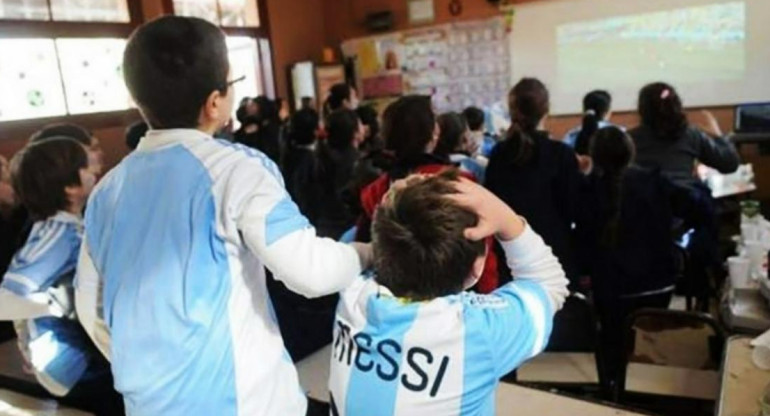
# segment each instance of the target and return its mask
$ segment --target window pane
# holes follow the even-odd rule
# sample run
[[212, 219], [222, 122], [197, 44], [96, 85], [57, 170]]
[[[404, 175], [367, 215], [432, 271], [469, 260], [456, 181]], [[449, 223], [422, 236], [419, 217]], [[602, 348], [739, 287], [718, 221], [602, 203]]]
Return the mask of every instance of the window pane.
[[221, 13], [221, 25], [239, 27], [243, 26], [252, 27], [258, 27], [260, 24], [258, 11], [257, 0], [219, 0], [219, 4]]
[[110, 22], [130, 22], [130, 18], [127, 6], [127, 0], [50, 0], [53, 20], [66, 21], [87, 21]]
[[238, 103], [243, 97], [255, 97], [262, 94], [259, 64], [259, 58], [256, 39], [248, 37], [228, 37], [227, 42], [229, 53], [229, 59], [231, 67], [231, 74], [230, 79], [236, 79], [240, 77], [245, 76], [244, 80], [234, 84], [235, 102]]
[[219, 25], [219, 21], [216, 0], [173, 0], [175, 14], [181, 16], [196, 17], [205, 19], [215, 24]]
[[49, 20], [49, 12], [46, 0], [0, 0], [0, 18], [5, 19], [41, 20]]
[[15, 120], [20, 119], [64, 115], [66, 110], [56, 57], [56, 53], [53, 40], [45, 39], [0, 39], [0, 56], [14, 58], [0, 60], [0, 115], [0, 121]]
[[70, 114], [77, 114], [121, 110], [129, 108], [131, 103], [123, 78], [122, 67], [122, 56], [126, 43], [125, 39], [56, 39], [57, 44], [68, 106]]

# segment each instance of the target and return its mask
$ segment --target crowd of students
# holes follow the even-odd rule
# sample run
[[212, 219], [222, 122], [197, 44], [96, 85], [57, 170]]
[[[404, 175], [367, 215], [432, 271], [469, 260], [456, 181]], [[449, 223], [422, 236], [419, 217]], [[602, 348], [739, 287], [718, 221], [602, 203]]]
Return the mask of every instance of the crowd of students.
[[[141, 26], [129, 39], [124, 58], [125, 83], [146, 121], [129, 127], [125, 139], [134, 151], [104, 176], [99, 140], [78, 126], [58, 125], [44, 128], [9, 162], [0, 159], [0, 225], [2, 231], [0, 319], [14, 321], [22, 355], [42, 386], [63, 400], [99, 414], [164, 415], [219, 414], [278, 415], [385, 415], [422, 411], [432, 414], [494, 414], [494, 390], [500, 378], [546, 348], [554, 316], [571, 290], [592, 295], [603, 326], [603, 344], [615, 355], [624, 317], [641, 306], [667, 307], [675, 288], [674, 230], [697, 230], [693, 256], [706, 266], [714, 250], [714, 218], [709, 195], [693, 175], [696, 160], [726, 173], [738, 169], [738, 156], [709, 113], [690, 123], [675, 88], [662, 82], [645, 86], [639, 94], [640, 125], [628, 131], [610, 123], [611, 97], [607, 91], [593, 91], [584, 98], [585, 120], [561, 142], [545, 130], [550, 103], [547, 87], [534, 77], [520, 80], [508, 94], [511, 128], [501, 136], [484, 131], [484, 111], [474, 108], [436, 116], [429, 96], [402, 96], [380, 115], [371, 107], [360, 106], [356, 90], [347, 84], [334, 85], [320, 115], [307, 100], [293, 115], [282, 114], [282, 104], [264, 97], [242, 100], [236, 112], [241, 127], [226, 139], [220, 138], [232, 115], [234, 100], [224, 36], [217, 27], [195, 18], [164, 17]], [[330, 405], [306, 399], [292, 363], [331, 341]]]

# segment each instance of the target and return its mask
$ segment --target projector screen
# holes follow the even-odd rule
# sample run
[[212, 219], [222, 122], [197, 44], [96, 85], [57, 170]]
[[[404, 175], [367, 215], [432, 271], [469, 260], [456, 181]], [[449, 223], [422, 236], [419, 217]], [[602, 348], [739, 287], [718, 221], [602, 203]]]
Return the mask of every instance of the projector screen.
[[682, 96], [686, 106], [708, 106], [770, 101], [770, 0], [551, 0], [524, 4], [517, 7], [511, 40], [512, 83], [525, 76], [536, 76], [545, 82], [551, 90], [552, 114], [582, 113], [582, 96], [592, 89], [607, 89], [614, 96], [614, 110], [634, 110], [640, 87], [650, 82], [663, 81], [674, 85]]

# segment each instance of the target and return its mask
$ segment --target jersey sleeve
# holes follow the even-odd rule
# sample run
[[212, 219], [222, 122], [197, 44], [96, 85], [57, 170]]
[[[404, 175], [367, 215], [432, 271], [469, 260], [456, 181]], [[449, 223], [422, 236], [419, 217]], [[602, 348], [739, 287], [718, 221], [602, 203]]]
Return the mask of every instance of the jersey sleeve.
[[356, 248], [330, 239], [317, 237], [315, 230], [301, 213], [284, 188], [281, 176], [274, 164], [268, 160], [247, 159], [241, 162], [237, 173], [231, 177], [228, 187], [238, 197], [229, 201], [235, 211], [237, 227], [248, 248], [272, 271], [276, 279], [286, 284], [291, 290], [309, 297], [316, 297], [340, 291], [353, 281], [361, 272], [362, 264]]
[[29, 237], [28, 241], [15, 255], [3, 279], [2, 287], [19, 296], [26, 296], [44, 291], [52, 286], [65, 274], [75, 269], [79, 242], [79, 237], [75, 236], [65, 223], [52, 222], [42, 224], [39, 230]]
[[479, 320], [486, 326], [487, 342], [490, 347], [495, 368], [496, 377], [501, 377], [516, 368], [522, 363], [543, 351], [548, 341], [552, 328], [554, 314], [562, 305], [568, 294], [567, 286], [568, 282], [561, 266], [551, 250], [528, 225], [524, 233], [515, 240], [501, 243], [506, 254], [506, 259], [514, 277], [513, 281], [498, 289], [490, 295], [477, 298], [478, 304], [473, 313], [483, 316]]

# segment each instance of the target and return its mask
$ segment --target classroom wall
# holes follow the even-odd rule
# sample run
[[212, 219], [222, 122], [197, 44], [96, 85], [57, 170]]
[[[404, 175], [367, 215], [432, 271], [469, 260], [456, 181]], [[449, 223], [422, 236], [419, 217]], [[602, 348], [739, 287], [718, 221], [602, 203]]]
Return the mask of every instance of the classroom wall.
[[[324, 44], [325, 25], [323, 11], [323, 0], [267, 0], [267, 6], [271, 33], [277, 96], [288, 98], [289, 89], [287, 67], [294, 63], [307, 60], [316, 61], [320, 60]], [[345, 2], [336, 0], [340, 4]]]

